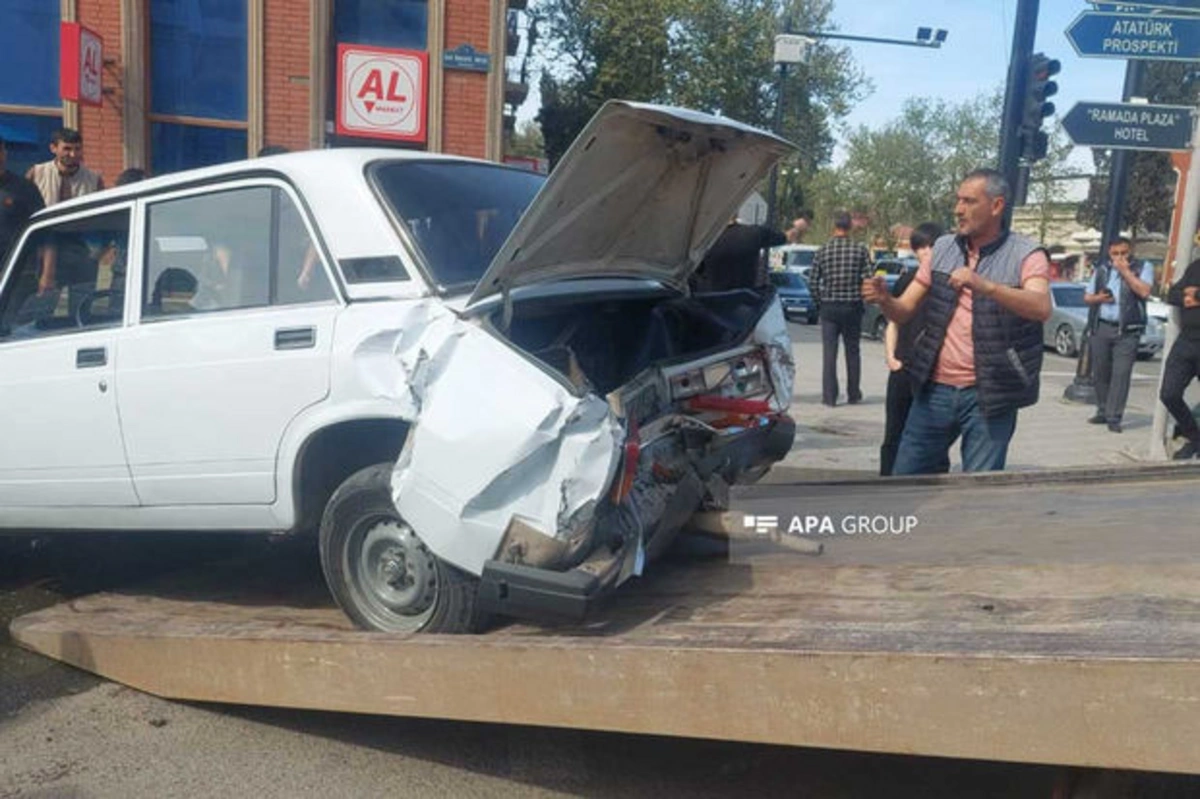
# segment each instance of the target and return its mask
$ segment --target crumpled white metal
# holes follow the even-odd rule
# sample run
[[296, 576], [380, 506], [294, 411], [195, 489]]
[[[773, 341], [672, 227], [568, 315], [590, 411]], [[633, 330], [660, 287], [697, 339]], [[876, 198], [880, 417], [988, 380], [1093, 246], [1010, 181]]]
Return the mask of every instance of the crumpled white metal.
[[414, 424], [393, 473], [392, 488], [396, 508], [435, 555], [471, 573], [480, 574], [486, 560], [494, 558], [506, 530], [514, 517], [552, 537], [566, 536], [588, 523], [616, 471], [623, 430], [607, 404], [596, 395], [575, 396], [558, 380], [482, 327], [458, 319], [453, 313], [432, 302], [416, 304], [394, 330], [372, 336], [355, 351], [360, 377], [377, 395], [395, 400]]

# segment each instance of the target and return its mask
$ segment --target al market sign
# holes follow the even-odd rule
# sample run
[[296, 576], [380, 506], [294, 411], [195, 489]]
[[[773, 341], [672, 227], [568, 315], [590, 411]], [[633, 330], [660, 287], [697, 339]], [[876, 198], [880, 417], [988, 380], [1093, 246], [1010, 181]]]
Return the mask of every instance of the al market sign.
[[102, 106], [103, 99], [102, 76], [103, 54], [103, 39], [93, 31], [77, 23], [63, 21], [60, 25], [60, 95], [62, 99], [94, 106]]
[[374, 139], [382, 139], [425, 144], [427, 136], [428, 78], [428, 54], [423, 51], [378, 48], [346, 44], [338, 44], [338, 87], [336, 129], [338, 135]]

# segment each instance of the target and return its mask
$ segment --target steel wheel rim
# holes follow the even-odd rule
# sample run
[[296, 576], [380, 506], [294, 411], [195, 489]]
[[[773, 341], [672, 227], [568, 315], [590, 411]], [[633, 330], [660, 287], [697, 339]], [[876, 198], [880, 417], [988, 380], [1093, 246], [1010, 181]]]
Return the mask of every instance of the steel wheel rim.
[[363, 521], [351, 534], [348, 551], [348, 563], [353, 583], [358, 586], [367, 610], [380, 626], [393, 631], [407, 631], [421, 629], [434, 614], [439, 585], [434, 557], [407, 524], [396, 518], [377, 517]]

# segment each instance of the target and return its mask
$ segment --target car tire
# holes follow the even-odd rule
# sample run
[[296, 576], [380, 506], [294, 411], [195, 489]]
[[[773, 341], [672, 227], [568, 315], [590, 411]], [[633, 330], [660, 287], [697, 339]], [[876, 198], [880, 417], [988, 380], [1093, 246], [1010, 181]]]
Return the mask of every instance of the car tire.
[[812, 313], [807, 316], [806, 320], [807, 324], [812, 325], [816, 324], [819, 319], [818, 313]]
[[1057, 354], [1064, 357], [1072, 357], [1077, 355], [1077, 348], [1073, 331], [1069, 324], [1062, 324], [1056, 329], [1054, 339], [1054, 348]]
[[479, 579], [436, 557], [402, 519], [393, 504], [390, 485], [393, 463], [381, 463], [356, 472], [343, 482], [328, 501], [320, 524], [319, 543], [322, 569], [331, 594], [348, 617], [361, 628], [390, 632], [472, 633], [482, 631], [487, 621], [477, 609]]
[[881, 314], [876, 320], [873, 325], [872, 332], [872, 337], [877, 340], [883, 340], [885, 336], [888, 321], [886, 317]]

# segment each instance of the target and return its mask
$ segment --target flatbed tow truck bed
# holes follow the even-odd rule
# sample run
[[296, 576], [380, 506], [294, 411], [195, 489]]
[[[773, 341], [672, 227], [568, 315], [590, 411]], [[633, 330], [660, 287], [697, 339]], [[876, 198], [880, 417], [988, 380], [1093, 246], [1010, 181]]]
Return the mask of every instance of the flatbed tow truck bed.
[[713, 545], [693, 538], [619, 591], [609, 604], [583, 625], [552, 627], [509, 623], [480, 636], [397, 636], [357, 631], [331, 603], [311, 558], [281, 555], [175, 575], [169, 581], [85, 597], [19, 618], [10, 629], [23, 646], [157, 696], [186, 700], [535, 725], [1020, 762], [1200, 773], [1200, 466], [1180, 465], [1137, 469], [946, 477], [933, 479], [760, 485], [741, 490], [733, 503], [738, 513], [818, 520], [917, 518], [909, 532], [815, 534], [826, 546], [820, 558], [789, 551], [764, 538]]

